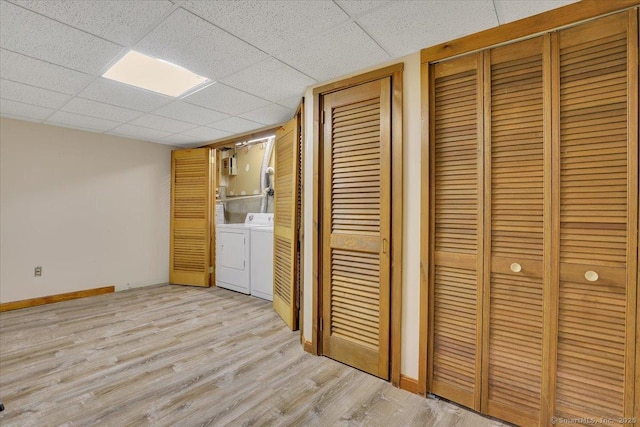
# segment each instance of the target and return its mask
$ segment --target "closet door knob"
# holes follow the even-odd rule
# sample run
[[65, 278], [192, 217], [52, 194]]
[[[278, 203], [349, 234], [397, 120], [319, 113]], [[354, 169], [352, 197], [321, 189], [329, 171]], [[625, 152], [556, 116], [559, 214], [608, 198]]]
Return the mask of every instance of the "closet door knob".
[[598, 280], [599, 276], [597, 272], [589, 270], [590, 271], [586, 271], [584, 276], [587, 281], [594, 282]]
[[518, 263], [512, 263], [510, 266], [511, 271], [515, 273], [517, 273], [521, 271], [522, 270], [522, 266]]

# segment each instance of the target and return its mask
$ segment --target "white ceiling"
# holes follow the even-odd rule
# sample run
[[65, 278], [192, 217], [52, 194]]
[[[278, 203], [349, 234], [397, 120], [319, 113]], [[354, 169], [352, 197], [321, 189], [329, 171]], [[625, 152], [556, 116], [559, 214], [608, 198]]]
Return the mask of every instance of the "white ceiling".
[[[186, 147], [283, 122], [292, 116], [306, 87], [416, 52], [426, 47], [568, 4], [577, 0], [414, 0], [406, 1], [334, 0], [250, 0], [246, 1], [164, 0], [0, 0], [0, 115], [9, 117]], [[173, 62], [211, 79], [215, 83], [196, 93], [177, 99], [139, 89], [99, 77], [130, 49]]]

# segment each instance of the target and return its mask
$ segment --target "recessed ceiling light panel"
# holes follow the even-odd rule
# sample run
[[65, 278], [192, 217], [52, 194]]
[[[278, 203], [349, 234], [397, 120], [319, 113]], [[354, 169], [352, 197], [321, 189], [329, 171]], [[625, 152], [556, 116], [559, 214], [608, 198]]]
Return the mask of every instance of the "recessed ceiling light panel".
[[184, 68], [169, 62], [148, 56], [132, 50], [110, 68], [102, 77], [173, 97], [181, 96], [192, 89], [211, 81], [210, 79], [196, 74]]

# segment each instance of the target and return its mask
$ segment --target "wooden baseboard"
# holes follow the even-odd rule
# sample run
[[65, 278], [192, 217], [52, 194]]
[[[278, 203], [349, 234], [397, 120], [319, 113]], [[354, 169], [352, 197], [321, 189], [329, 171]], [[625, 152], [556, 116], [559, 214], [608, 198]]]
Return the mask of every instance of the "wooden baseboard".
[[313, 347], [312, 342], [308, 341], [303, 337], [303, 345], [304, 351], [308, 353], [313, 354]]
[[104, 287], [72, 292], [24, 300], [5, 303], [0, 303], [0, 312], [2, 312], [31, 307], [41, 305], [54, 303], [69, 300], [87, 297], [114, 292], [116, 288], [113, 286], [107, 286], [109, 287]]
[[400, 377], [400, 388], [409, 392], [416, 394], [418, 394], [418, 380], [410, 377], [407, 377], [401, 374]]

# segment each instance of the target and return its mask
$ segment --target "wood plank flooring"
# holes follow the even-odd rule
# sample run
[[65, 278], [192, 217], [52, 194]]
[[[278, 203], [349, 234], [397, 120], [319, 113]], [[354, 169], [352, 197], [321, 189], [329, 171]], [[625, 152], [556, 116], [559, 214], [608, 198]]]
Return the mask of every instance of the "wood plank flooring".
[[161, 285], [13, 311], [0, 313], [0, 397], [6, 408], [0, 415], [2, 426], [283, 426], [496, 426], [500, 424], [441, 400], [424, 398], [393, 387], [389, 383], [324, 357], [315, 357], [304, 352], [299, 342], [299, 333], [289, 331], [271, 308], [271, 303], [227, 290]]

